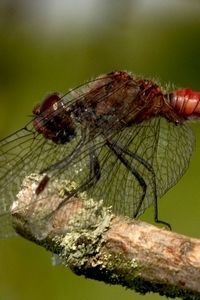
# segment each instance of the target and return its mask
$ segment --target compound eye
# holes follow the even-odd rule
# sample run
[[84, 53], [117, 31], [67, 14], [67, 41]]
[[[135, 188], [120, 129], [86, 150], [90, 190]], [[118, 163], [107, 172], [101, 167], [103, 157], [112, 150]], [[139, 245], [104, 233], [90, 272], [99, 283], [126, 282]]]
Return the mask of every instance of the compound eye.
[[44, 111], [51, 109], [52, 107], [54, 111], [55, 110], [57, 109], [57, 105], [56, 105], [58, 101], [60, 101], [61, 98], [60, 97], [57, 93], [53, 93], [49, 95], [45, 98], [40, 106], [40, 113], [46, 112]]
[[45, 97], [45, 98], [42, 103], [35, 106], [32, 112], [33, 112], [33, 114], [38, 116], [39, 115], [42, 113], [49, 111], [56, 111], [58, 107], [58, 104], [57, 104], [60, 100], [61, 99], [58, 93], [52, 93]]

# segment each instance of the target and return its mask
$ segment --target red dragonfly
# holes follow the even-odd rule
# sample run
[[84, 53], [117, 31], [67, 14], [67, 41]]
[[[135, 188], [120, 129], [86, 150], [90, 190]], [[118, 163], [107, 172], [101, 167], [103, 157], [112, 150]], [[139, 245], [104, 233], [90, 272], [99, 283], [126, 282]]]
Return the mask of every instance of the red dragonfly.
[[[101, 76], [74, 89], [62, 96], [57, 93], [50, 94], [38, 105], [33, 110], [33, 116], [29, 123], [19, 130], [0, 141], [0, 236], [5, 237], [15, 234], [11, 222], [10, 208], [20, 189], [24, 177], [36, 172], [44, 175], [35, 192], [40, 195], [53, 178], [61, 179], [66, 178], [76, 182], [78, 187], [73, 191], [73, 195], [80, 191], [85, 191], [96, 200], [104, 199], [105, 205], [112, 207], [114, 213], [125, 215], [136, 218], [142, 214], [150, 205], [154, 205], [154, 220], [170, 227], [169, 223], [159, 220], [158, 213], [158, 199], [177, 183], [188, 167], [194, 146], [194, 135], [187, 121], [200, 115], [200, 93], [189, 89], [181, 89], [169, 92], [162, 89], [156, 82], [136, 76], [124, 71], [116, 71]], [[57, 209], [68, 199], [66, 197]]]

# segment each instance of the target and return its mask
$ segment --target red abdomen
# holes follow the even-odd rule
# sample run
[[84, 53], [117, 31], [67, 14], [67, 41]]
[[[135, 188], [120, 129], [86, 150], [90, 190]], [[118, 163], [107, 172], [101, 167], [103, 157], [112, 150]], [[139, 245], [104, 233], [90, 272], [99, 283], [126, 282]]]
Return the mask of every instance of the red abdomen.
[[169, 94], [169, 99], [171, 106], [175, 109], [177, 113], [187, 119], [188, 118], [192, 118], [200, 115], [200, 92], [194, 91], [192, 89], [186, 88], [184, 89], [179, 89]]

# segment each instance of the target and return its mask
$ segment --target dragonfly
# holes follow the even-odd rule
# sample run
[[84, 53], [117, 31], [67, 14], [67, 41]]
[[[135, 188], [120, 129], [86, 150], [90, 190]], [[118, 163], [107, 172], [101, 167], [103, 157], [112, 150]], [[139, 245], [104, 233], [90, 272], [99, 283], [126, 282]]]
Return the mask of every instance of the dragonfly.
[[110, 206], [115, 214], [138, 218], [149, 206], [154, 205], [154, 221], [170, 227], [167, 222], [160, 220], [158, 214], [158, 200], [173, 186], [178, 182], [188, 168], [191, 156], [194, 149], [195, 138], [188, 121], [199, 117], [200, 111], [200, 93], [188, 88], [166, 91], [157, 83], [125, 71], [114, 71], [102, 75], [73, 89], [62, 95], [56, 92], [49, 94], [37, 105], [33, 108], [31, 120], [20, 129], [0, 141], [0, 238], [8, 237], [16, 234], [12, 226], [12, 219], [10, 211], [11, 206], [21, 188], [23, 179], [28, 175], [34, 173], [42, 174], [42, 178], [35, 190], [36, 199], [55, 178], [62, 180], [66, 178], [76, 182], [77, 186], [68, 197], [63, 200], [56, 209], [60, 208], [70, 197], [81, 191], [85, 191], [97, 201], [103, 199], [105, 206]]

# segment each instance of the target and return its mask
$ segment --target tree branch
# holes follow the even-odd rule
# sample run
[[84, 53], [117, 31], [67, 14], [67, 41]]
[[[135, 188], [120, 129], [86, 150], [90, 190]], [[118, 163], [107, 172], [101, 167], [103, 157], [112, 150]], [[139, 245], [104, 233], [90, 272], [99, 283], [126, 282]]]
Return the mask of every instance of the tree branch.
[[76, 187], [76, 183], [64, 181], [60, 182], [55, 181], [48, 185], [40, 195], [36, 197], [35, 189], [42, 176], [32, 174], [24, 180], [23, 187], [12, 207], [13, 226], [20, 235], [44, 247], [54, 253], [59, 257], [60, 262], [71, 268], [76, 274], [113, 284], [119, 284], [143, 294], [150, 292], [154, 292], [171, 297], [179, 297], [183, 299], [200, 299], [200, 240], [188, 237], [155, 227], [146, 223], [113, 215], [110, 208], [103, 207], [103, 201], [95, 201], [83, 193], [69, 199], [57, 211], [56, 209], [66, 196], [69, 191]]

